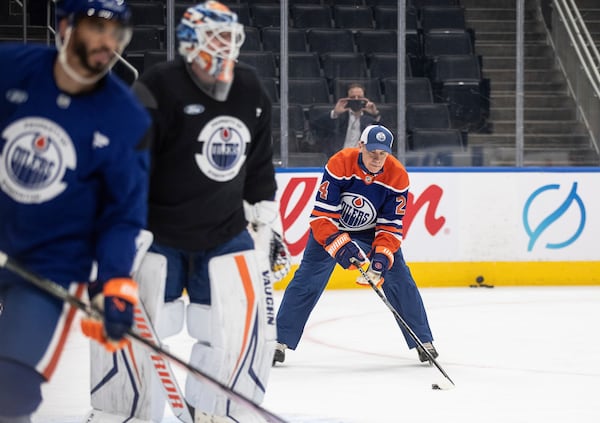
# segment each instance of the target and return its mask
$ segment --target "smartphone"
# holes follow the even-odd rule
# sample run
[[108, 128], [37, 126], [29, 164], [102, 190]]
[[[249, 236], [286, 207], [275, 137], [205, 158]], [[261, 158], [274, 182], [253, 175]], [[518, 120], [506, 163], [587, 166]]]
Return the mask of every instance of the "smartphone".
[[351, 99], [347, 101], [347, 106], [352, 110], [356, 112], [361, 110], [366, 106], [366, 102], [365, 100], [355, 99]]

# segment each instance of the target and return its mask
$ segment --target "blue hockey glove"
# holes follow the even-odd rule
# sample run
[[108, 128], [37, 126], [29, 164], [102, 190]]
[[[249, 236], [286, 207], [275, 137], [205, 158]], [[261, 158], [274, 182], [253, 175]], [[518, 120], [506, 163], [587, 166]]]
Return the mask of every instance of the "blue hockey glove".
[[355, 269], [357, 268], [351, 259], [355, 259], [361, 264], [366, 261], [366, 256], [365, 254], [356, 242], [354, 242], [346, 232], [337, 232], [326, 239], [324, 247], [327, 252], [345, 269]]
[[93, 304], [103, 311], [103, 321], [89, 317], [82, 319], [81, 327], [84, 334], [102, 344], [108, 351], [113, 352], [126, 346], [129, 342], [123, 338], [133, 324], [134, 308], [138, 300], [138, 288], [136, 282], [129, 278], [113, 278], [103, 284], [97, 282], [89, 283], [88, 292]]
[[[378, 287], [379, 287], [383, 284], [385, 275], [387, 271], [393, 265], [394, 255], [387, 247], [375, 247], [372, 251], [370, 260], [370, 264], [366, 272], [367, 275], [371, 281]], [[357, 279], [356, 283], [360, 285], [370, 285], [362, 274]]]

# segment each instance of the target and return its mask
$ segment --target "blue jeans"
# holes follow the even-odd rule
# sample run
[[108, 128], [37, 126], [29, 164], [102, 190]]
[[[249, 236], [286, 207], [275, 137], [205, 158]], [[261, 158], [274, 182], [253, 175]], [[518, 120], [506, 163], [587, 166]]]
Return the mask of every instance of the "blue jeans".
[[167, 260], [167, 276], [165, 290], [165, 302], [174, 301], [183, 295], [183, 289], [187, 290], [191, 303], [210, 305], [210, 284], [208, 266], [211, 258], [237, 252], [254, 249], [254, 242], [248, 231], [244, 230], [228, 241], [212, 249], [192, 252], [178, 249], [154, 243], [149, 250], [165, 256]]
[[[336, 262], [314, 238], [311, 231], [300, 265], [285, 292], [277, 316], [277, 322], [278, 342], [286, 344], [290, 349], [296, 349], [309, 316], [323, 292], [335, 267]], [[399, 249], [395, 254], [393, 267], [387, 271], [382, 288], [387, 298], [394, 308], [423, 343], [433, 341], [426, 313], [420, 293]], [[370, 241], [352, 237], [368, 255], [371, 248]], [[400, 326], [409, 348], [413, 348], [417, 345], [407, 332]]]

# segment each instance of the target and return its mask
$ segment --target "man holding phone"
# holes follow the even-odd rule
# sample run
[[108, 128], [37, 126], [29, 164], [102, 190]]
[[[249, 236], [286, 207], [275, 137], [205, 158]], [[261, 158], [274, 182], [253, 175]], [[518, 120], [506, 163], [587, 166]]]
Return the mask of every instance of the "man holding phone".
[[352, 147], [356, 147], [361, 133], [367, 126], [379, 123], [381, 117], [376, 105], [365, 96], [365, 90], [362, 84], [354, 83], [349, 85], [347, 92], [347, 97], [339, 99], [332, 110], [328, 113], [319, 117], [310, 123], [316, 138], [316, 142], [329, 157], [343, 148]]

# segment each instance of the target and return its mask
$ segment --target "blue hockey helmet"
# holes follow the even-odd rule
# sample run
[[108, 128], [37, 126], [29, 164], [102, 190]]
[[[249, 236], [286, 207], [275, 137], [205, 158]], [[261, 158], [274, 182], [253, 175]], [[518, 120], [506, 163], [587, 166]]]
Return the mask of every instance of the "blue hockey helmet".
[[[130, 9], [124, 0], [56, 0], [56, 6], [55, 14], [58, 28], [58, 22], [64, 19], [68, 19], [68, 26], [64, 33], [58, 34], [58, 29], [55, 39], [56, 46], [59, 51], [59, 62], [67, 74], [73, 79], [83, 83], [92, 83], [98, 80], [112, 68], [131, 39], [132, 31], [130, 24], [131, 13]], [[94, 17], [116, 22], [120, 24], [120, 30], [114, 33], [119, 43], [114, 56], [108, 65], [100, 72], [90, 77], [80, 76], [67, 61], [67, 54], [66, 47], [71, 37], [73, 27], [77, 26], [79, 19], [85, 17]]]
[[179, 42], [179, 53], [185, 58], [188, 63], [196, 62], [207, 73], [222, 82], [228, 82], [232, 79], [234, 63], [239, 55], [240, 50], [245, 38], [243, 25], [239, 23], [237, 14], [231, 11], [228, 7], [217, 1], [210, 0], [187, 9], [184, 13], [180, 23], [177, 28], [176, 35]]
[[110, 20], [116, 20], [126, 25], [130, 24], [131, 12], [125, 0], [56, 0], [56, 18], [59, 20], [65, 17], [90, 16], [99, 17]]

